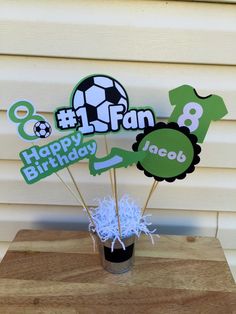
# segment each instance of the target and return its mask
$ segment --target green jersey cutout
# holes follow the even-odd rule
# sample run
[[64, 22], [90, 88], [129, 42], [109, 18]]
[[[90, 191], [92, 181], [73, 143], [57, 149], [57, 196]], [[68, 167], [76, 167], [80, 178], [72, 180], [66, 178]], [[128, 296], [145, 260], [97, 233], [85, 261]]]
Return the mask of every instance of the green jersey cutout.
[[188, 85], [184, 85], [169, 91], [169, 97], [171, 104], [175, 107], [168, 121], [169, 122], [176, 122], [180, 126], [184, 126], [188, 127], [191, 133], [197, 136], [199, 144], [203, 142], [209, 128], [211, 121], [215, 121], [219, 120], [227, 114], [228, 112], [224, 103], [223, 99], [219, 96], [215, 95], [211, 95], [204, 97], [199, 96], [196, 91], [192, 86]]

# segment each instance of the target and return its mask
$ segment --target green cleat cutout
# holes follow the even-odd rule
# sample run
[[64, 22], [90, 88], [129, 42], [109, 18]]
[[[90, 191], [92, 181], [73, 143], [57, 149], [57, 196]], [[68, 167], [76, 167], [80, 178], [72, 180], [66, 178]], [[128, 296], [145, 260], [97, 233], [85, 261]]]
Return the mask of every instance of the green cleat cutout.
[[94, 175], [100, 174], [113, 168], [118, 168], [131, 166], [132, 164], [136, 164], [140, 161], [146, 156], [146, 152], [145, 151], [141, 151], [135, 152], [125, 150], [118, 148], [112, 148], [110, 154], [102, 158], [98, 158], [94, 155], [89, 157], [89, 164], [90, 174], [96, 176]]

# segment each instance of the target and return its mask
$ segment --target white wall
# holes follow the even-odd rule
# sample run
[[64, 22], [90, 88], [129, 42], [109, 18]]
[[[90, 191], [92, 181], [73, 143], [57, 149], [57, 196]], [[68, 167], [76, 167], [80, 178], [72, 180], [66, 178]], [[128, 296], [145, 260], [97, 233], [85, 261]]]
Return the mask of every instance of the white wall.
[[[84, 76], [94, 73], [103, 73], [116, 77], [126, 88], [133, 106], [151, 105], [155, 108], [160, 119], [166, 119], [172, 111], [168, 98], [169, 90], [185, 83], [192, 85], [203, 95], [214, 93], [223, 96], [229, 112], [223, 121], [213, 122], [203, 145], [202, 159], [195, 172], [182, 181], [171, 184], [162, 183], [148, 205], [153, 216], [153, 222], [161, 233], [206, 235], [219, 237], [234, 271], [236, 266], [236, 114], [236, 5], [226, 3], [235, 1], [220, 1], [225, 3], [213, 3], [172, 1], [71, 1], [7, 1], [0, 0], [0, 187], [0, 247], [1, 257], [18, 229], [26, 228], [55, 228], [74, 229], [86, 228], [87, 219], [77, 203], [55, 175], [48, 178], [32, 186], [26, 186], [19, 172], [21, 164], [18, 155], [19, 151], [30, 145], [17, 138], [15, 126], [10, 124], [6, 118], [6, 111], [10, 104], [23, 98], [32, 102], [38, 110], [52, 120], [52, 113], [55, 107], [68, 104], [68, 99], [73, 86]], [[93, 205], [95, 197], [107, 194], [110, 188], [108, 174], [94, 178], [89, 175], [86, 163], [82, 162], [71, 168], [89, 205]], [[135, 197], [142, 205], [153, 182], [133, 167], [127, 170], [121, 169], [117, 171], [120, 194], [127, 192]], [[110, 146], [130, 147], [135, 138], [134, 132], [108, 136]], [[104, 144], [103, 137], [97, 137], [100, 149], [99, 154], [104, 154]], [[62, 171], [65, 181], [71, 184], [67, 172]]]

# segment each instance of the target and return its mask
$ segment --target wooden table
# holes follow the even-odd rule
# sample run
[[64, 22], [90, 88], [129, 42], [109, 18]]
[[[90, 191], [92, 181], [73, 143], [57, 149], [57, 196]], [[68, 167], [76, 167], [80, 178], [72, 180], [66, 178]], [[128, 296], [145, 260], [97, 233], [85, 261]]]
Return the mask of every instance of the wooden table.
[[0, 266], [0, 314], [18, 313], [124, 313], [181, 313], [216, 313], [223, 314], [236, 313], [236, 287], [218, 240], [214, 238], [200, 237], [164, 236], [153, 246], [145, 235], [136, 242], [136, 259], [135, 266], [132, 271], [121, 275], [112, 275], [101, 268], [98, 254], [94, 252], [91, 238], [87, 232], [45, 231], [21, 230], [16, 236]]

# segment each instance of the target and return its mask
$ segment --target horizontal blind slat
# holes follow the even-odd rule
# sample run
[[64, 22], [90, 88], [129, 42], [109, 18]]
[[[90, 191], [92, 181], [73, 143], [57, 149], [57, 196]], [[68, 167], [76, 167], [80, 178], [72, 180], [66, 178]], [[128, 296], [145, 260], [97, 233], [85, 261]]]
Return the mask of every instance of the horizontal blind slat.
[[225, 255], [228, 263], [230, 267], [231, 271], [235, 281], [236, 283], [236, 250], [224, 250]]
[[222, 246], [226, 249], [235, 249], [236, 251], [236, 213], [228, 213], [220, 212], [219, 215], [219, 219], [218, 238], [220, 239]]
[[168, 92], [178, 86], [186, 84], [192, 85], [196, 89], [200, 95], [205, 96], [212, 94], [220, 95], [224, 100], [228, 109], [228, 114], [223, 118], [227, 120], [236, 120], [236, 107], [235, 103], [236, 95], [236, 67], [230, 66], [217, 66], [174, 64], [119, 62], [108, 61], [74, 60], [50, 58], [30, 58], [22, 57], [0, 56], [1, 109], [7, 109], [14, 102], [22, 98], [32, 102], [38, 111], [47, 112], [52, 112], [57, 107], [65, 106], [69, 105], [69, 98], [73, 88], [82, 78], [95, 73], [101, 73], [109, 75], [117, 79], [125, 88], [129, 96], [130, 106], [152, 106], [156, 112], [157, 116], [161, 118], [169, 117], [172, 110], [169, 99]]
[[[71, 206], [39, 206], [41, 205], [14, 204], [8, 205], [0, 204], [0, 241], [12, 241], [18, 229], [54, 229], [77, 230], [87, 230], [88, 226], [88, 219], [86, 214], [82, 211], [81, 207]], [[190, 211], [164, 209], [148, 209], [147, 213], [153, 215], [149, 220], [153, 223], [151, 230], [155, 228], [157, 233], [164, 234], [177, 234], [213, 236], [215, 235], [216, 225], [216, 212]]]
[[[1, 1], [0, 24], [0, 54], [7, 54], [47, 56], [82, 58], [145, 61], [176, 62], [214, 64], [236, 64], [235, 44], [236, 40], [236, 27], [235, 23], [236, 15], [233, 5], [186, 2], [179, 1], [175, 2], [158, 1], [154, 2], [139, 1], [138, 6], [135, 1], [94, 1], [41, 2], [36, 4], [26, 0], [19, 2]], [[219, 24], [219, 15], [221, 20]]]
[[[213, 122], [210, 127], [205, 141], [202, 145], [202, 151], [200, 155], [201, 161], [196, 167], [209, 167], [214, 168], [218, 167], [223, 168], [236, 168], [236, 160], [234, 156], [236, 155], [236, 123], [233, 121], [222, 121], [218, 122]], [[0, 118], [1, 122], [0, 127], [0, 147], [5, 148], [0, 151], [0, 159], [9, 160], [19, 160], [19, 153], [25, 149], [29, 148], [32, 144], [24, 141], [17, 135], [17, 126], [12, 123], [7, 119], [7, 115], [5, 111], [0, 112]], [[136, 135], [143, 132], [141, 130], [136, 132], [129, 132], [122, 130], [119, 134], [113, 133], [106, 135], [109, 148], [118, 147], [132, 151], [132, 145], [136, 140]], [[53, 130], [52, 136], [46, 139], [38, 141], [36, 144], [42, 146], [49, 142], [65, 136], [65, 133], [57, 131], [55, 128], [52, 114], [43, 114], [47, 120], [51, 123]], [[92, 138], [95, 139], [98, 145], [97, 156], [101, 157], [106, 155], [106, 151], [104, 143], [104, 137], [99, 134]], [[84, 136], [84, 143], [90, 138]], [[80, 162], [88, 162], [87, 159]]]
[[[148, 206], [151, 208], [188, 209], [193, 210], [236, 211], [236, 196], [235, 192], [236, 184], [236, 169], [199, 168], [193, 173], [188, 175], [185, 180], [178, 180], [172, 184], [161, 182], [158, 189], [154, 194]], [[0, 198], [2, 203], [32, 204], [75, 205], [78, 203], [54, 174], [35, 184], [31, 185], [26, 184], [20, 174], [21, 163], [16, 161], [0, 161]], [[86, 164], [79, 163], [71, 167], [75, 179], [78, 183], [86, 201], [90, 205], [95, 204], [94, 200], [100, 197], [111, 195], [109, 179], [109, 174], [105, 173], [99, 176], [93, 177], [90, 175]], [[153, 180], [147, 177], [133, 166], [126, 169], [120, 168], [117, 172], [117, 180], [119, 195], [129, 194], [135, 198], [142, 204], [144, 203], [152, 184]], [[67, 182], [73, 185], [65, 169], [60, 172]]]

